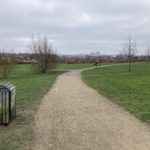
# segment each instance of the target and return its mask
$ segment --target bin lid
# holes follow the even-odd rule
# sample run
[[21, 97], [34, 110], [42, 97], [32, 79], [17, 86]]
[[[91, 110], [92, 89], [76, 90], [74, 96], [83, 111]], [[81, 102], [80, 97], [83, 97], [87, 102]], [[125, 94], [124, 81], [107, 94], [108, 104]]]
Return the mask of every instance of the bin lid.
[[6, 89], [10, 91], [11, 90], [15, 88], [16, 87], [12, 84], [8, 82], [0, 82], [0, 89]]

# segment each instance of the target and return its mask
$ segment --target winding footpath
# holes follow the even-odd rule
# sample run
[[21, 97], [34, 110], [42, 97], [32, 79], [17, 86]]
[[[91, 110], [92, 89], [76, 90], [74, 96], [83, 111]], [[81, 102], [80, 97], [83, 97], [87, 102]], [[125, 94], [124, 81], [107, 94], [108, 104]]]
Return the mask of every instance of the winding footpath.
[[34, 127], [35, 135], [34, 142], [31, 150], [150, 150], [150, 128], [142, 123], [133, 116], [115, 104], [100, 95], [99, 93], [85, 85], [81, 79], [80, 74], [81, 70], [77, 70], [62, 74], [59, 76], [53, 87], [49, 92], [44, 98], [39, 109], [35, 119], [35, 129]]

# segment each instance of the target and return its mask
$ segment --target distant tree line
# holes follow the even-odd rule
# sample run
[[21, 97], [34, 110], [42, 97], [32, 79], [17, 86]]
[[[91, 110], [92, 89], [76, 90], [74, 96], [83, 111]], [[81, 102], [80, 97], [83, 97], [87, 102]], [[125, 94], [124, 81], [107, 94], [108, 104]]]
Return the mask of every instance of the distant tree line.
[[45, 73], [50, 70], [56, 68], [57, 64], [62, 63], [72, 64], [75, 63], [91, 63], [95, 64], [106, 63], [128, 63], [129, 73], [131, 70], [131, 64], [132, 62], [136, 62], [145, 61], [150, 62], [150, 48], [147, 49], [145, 55], [139, 55], [141, 56], [136, 55], [136, 49], [137, 51], [136, 42], [129, 34], [129, 36], [125, 42], [124, 42], [120, 52], [121, 53], [115, 56], [111, 55], [90, 55], [80, 55], [76, 56], [72, 55], [71, 56], [67, 55], [62, 55], [60, 56], [55, 53], [52, 44], [46, 35], [42, 35], [44, 36], [36, 36], [35, 38], [33, 35], [28, 46], [30, 50], [30, 53], [15, 54], [13, 53], [8, 52], [4, 52], [4, 50], [0, 50], [0, 77], [7, 78], [9, 74], [15, 70], [16, 66], [16, 64], [32, 64], [33, 68], [37, 71], [43, 73]]
[[[81, 56], [83, 57], [77, 56], [60, 56], [59, 59], [59, 63], [73, 64], [76, 63], [96, 63], [94, 62], [103, 63], [128, 63], [128, 56], [121, 54], [119, 54], [115, 56], [111, 55], [107, 55], [93, 56], [87, 55], [89, 56]], [[147, 55], [142, 55], [138, 56], [134, 55], [136, 56], [132, 56], [132, 62], [137, 62], [146, 61], [150, 60], [150, 57], [145, 56]]]

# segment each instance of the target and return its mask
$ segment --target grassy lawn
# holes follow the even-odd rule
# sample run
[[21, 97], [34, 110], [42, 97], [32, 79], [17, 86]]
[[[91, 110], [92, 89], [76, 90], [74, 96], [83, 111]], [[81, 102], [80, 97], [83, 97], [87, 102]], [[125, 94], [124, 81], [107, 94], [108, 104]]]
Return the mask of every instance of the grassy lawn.
[[86, 68], [93, 67], [93, 64], [59, 64], [56, 70], [66, 70], [75, 69], [79, 69]]
[[[45, 74], [38, 74], [31, 71], [31, 66], [29, 65], [18, 65], [15, 74], [10, 76], [6, 81], [8, 81], [12, 83], [16, 86], [16, 92], [17, 92], [16, 96], [17, 116], [15, 120], [13, 120], [9, 126], [5, 127], [2, 125], [0, 125], [0, 150], [29, 150], [33, 139], [33, 129], [32, 131], [34, 116], [40, 104], [43, 97], [48, 91], [58, 76], [66, 70], [71, 69], [77, 69], [89, 67], [92, 65], [88, 64], [60, 64], [56, 70]], [[0, 82], [5, 80], [1, 79], [0, 78]], [[58, 70], [62, 70], [63, 71], [58, 71]]]
[[150, 63], [137, 63], [132, 65], [132, 71], [130, 74], [128, 71], [128, 66], [126, 65], [114, 66], [98, 69], [90, 70], [83, 72], [83, 80], [84, 80], [86, 84], [95, 89], [103, 95], [121, 105], [130, 112], [132, 113], [143, 121], [149, 123], [150, 123]]
[[[34, 118], [35, 113], [40, 103], [42, 98], [47, 92], [50, 88], [58, 75], [59, 75], [63, 72], [58, 71], [42, 74], [33, 73], [30, 69], [31, 69], [30, 65], [18, 65], [17, 68], [16, 73], [8, 78], [7, 81], [9, 81], [15, 85], [16, 85], [16, 89], [17, 93], [16, 97], [17, 109], [17, 116], [16, 118], [9, 126], [5, 127], [2, 125], [0, 125], [0, 150], [24, 150], [24, 149], [28, 150], [30, 146], [32, 140], [33, 134], [32, 126]], [[0, 81], [5, 81], [1, 79], [0, 79]]]

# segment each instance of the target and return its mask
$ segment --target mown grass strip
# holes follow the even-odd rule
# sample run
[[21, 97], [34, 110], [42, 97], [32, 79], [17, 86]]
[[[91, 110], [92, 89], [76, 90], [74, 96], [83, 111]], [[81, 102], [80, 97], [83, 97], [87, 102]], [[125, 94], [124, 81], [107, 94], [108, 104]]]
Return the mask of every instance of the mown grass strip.
[[122, 106], [127, 110], [132, 113], [143, 121], [147, 123], [150, 123], [150, 63], [136, 63], [132, 65], [132, 70], [130, 74], [128, 71], [128, 65], [113, 66], [90, 70], [83, 72], [83, 77], [82, 77], [85, 83], [89, 86], [95, 89], [103, 95], [107, 97], [111, 100], [114, 101]]

